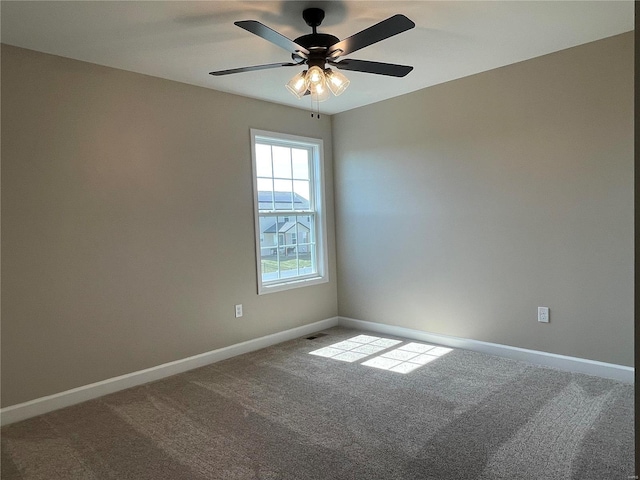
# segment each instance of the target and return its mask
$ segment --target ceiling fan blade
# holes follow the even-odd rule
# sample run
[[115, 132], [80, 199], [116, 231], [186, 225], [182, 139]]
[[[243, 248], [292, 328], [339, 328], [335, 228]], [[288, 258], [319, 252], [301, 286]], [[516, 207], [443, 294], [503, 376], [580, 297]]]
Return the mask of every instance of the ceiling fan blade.
[[259, 22], [254, 20], [246, 20], [244, 21], [236, 21], [234, 24], [292, 53], [301, 53], [306, 56], [310, 53], [307, 49], [274, 30]]
[[233, 69], [224, 70], [211, 72], [208, 74], [215, 76], [220, 76], [238, 73], [260, 70], [275, 68], [279, 67], [296, 66], [301, 64], [299, 63], [275, 63], [271, 64], [268, 64], [237, 68]]
[[403, 77], [413, 70], [412, 66], [394, 64], [370, 61], [351, 59], [344, 59], [339, 62], [328, 62], [339, 69], [347, 70], [398, 77]]
[[329, 47], [328, 51], [342, 50], [341, 56], [347, 55], [368, 46], [413, 28], [415, 27], [415, 23], [405, 16], [401, 14], [397, 14], [349, 37]]

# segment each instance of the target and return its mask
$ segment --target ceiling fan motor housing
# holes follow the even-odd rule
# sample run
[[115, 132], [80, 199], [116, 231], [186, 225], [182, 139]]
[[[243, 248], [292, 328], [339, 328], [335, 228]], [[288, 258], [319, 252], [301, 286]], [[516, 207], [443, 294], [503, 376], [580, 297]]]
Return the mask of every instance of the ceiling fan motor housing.
[[[316, 65], [324, 69], [329, 47], [340, 41], [334, 35], [315, 33], [302, 36], [295, 39], [296, 43], [306, 48], [310, 52], [307, 56], [306, 62], [310, 67]], [[294, 53], [292, 57], [295, 61], [299, 60], [300, 56]]]
[[[295, 39], [294, 42], [306, 48], [310, 53], [307, 57], [305, 63], [310, 67], [317, 66], [323, 69], [326, 63], [329, 47], [339, 42], [339, 38], [329, 34], [317, 33], [316, 29], [321, 23], [326, 13], [322, 9], [316, 8], [308, 8], [303, 11], [303, 18], [307, 24], [313, 28], [313, 33], [301, 36]], [[296, 61], [300, 61], [301, 56], [294, 53], [291, 57]]]

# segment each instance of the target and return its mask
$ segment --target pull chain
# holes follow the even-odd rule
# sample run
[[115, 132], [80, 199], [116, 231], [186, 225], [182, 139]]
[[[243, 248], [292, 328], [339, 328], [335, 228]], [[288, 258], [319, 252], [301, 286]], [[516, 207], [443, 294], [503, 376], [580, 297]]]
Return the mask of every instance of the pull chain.
[[319, 106], [319, 101], [316, 100], [316, 112], [314, 115], [313, 108], [313, 93], [311, 96], [311, 111], [312, 109], [311, 117], [314, 118], [314, 116], [318, 118], [316, 119], [320, 119]]

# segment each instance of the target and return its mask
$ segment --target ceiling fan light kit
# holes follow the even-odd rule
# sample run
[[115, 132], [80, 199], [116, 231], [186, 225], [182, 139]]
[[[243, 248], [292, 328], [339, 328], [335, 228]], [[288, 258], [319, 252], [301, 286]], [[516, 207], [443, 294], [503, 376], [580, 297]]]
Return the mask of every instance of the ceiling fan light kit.
[[324, 72], [320, 67], [316, 66], [311, 66], [307, 72], [305, 79], [305, 83], [310, 92], [313, 93], [315, 92], [317, 88], [322, 88], [325, 84], [325, 76]]
[[331, 92], [336, 96], [338, 96], [343, 93], [350, 84], [350, 80], [346, 76], [339, 72], [333, 70], [329, 68], [325, 69], [325, 74], [327, 85]]
[[413, 28], [415, 24], [404, 15], [398, 14], [357, 33], [341, 41], [335, 36], [316, 32], [325, 15], [324, 10], [317, 8], [308, 8], [303, 11], [303, 19], [312, 29], [312, 33], [297, 38], [293, 41], [263, 24], [254, 20], [237, 21], [236, 25], [290, 52], [293, 62], [268, 64], [210, 72], [211, 75], [218, 76], [280, 67], [297, 66], [307, 66], [305, 70], [297, 74], [286, 84], [286, 88], [298, 99], [311, 94], [312, 101], [321, 102], [329, 98], [329, 92], [336, 96], [342, 94], [350, 84], [349, 79], [342, 73], [327, 67], [327, 64], [338, 69], [397, 77], [404, 77], [414, 68], [410, 66], [353, 59], [339, 58]]
[[307, 69], [295, 75], [286, 85], [286, 88], [295, 96], [299, 99], [303, 97], [307, 91], [307, 87], [305, 79], [307, 73]]

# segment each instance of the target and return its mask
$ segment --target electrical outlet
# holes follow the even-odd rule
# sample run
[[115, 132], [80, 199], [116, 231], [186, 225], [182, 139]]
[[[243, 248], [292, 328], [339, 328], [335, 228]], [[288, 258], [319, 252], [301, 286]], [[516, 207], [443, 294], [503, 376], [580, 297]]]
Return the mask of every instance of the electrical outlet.
[[243, 309], [242, 304], [237, 304], [239, 305], [235, 305], [235, 317], [238, 318], [243, 316]]
[[538, 307], [538, 313], [537, 318], [538, 316], [538, 322], [547, 323], [549, 323], [549, 308], [547, 307]]

